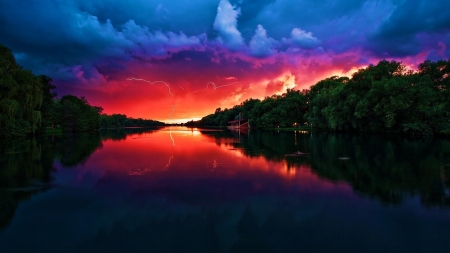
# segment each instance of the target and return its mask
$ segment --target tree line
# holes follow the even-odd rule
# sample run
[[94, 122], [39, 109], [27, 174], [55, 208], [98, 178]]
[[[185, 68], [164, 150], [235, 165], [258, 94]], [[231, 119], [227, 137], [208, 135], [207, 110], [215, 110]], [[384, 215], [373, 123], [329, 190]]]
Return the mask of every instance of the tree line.
[[158, 125], [164, 125], [164, 123], [151, 120], [129, 118], [124, 115], [119, 114], [107, 115], [102, 113], [103, 108], [90, 105], [86, 98], [82, 97], [81, 98], [71, 95], [66, 95], [58, 99], [55, 91], [56, 87], [52, 83], [52, 78], [44, 75], [34, 75], [31, 71], [23, 69], [16, 61], [10, 49], [0, 44], [0, 138], [31, 135], [44, 133], [49, 129], [58, 129], [65, 132], [73, 132], [96, 131], [101, 127], [153, 126]]
[[[197, 121], [186, 122], [186, 126], [226, 126], [228, 122], [239, 117], [248, 119], [250, 126], [260, 128], [289, 127], [306, 125], [321, 130], [360, 132], [375, 132], [434, 134], [450, 134], [450, 60], [443, 60], [435, 62], [427, 61], [420, 64], [417, 71], [408, 70], [399, 62], [382, 60], [376, 65], [371, 65], [354, 73], [351, 78], [334, 76], [320, 81], [308, 89], [300, 91], [292, 89], [281, 95], [273, 95], [262, 100], [256, 99], [249, 99], [238, 105], [225, 109], [217, 108], [213, 114], [208, 115]], [[17, 64], [13, 55], [9, 49], [0, 44], [0, 137], [23, 136], [32, 134], [43, 133], [47, 129], [56, 127], [64, 131], [74, 132], [85, 131], [95, 131], [101, 128], [140, 126], [161, 126], [165, 123], [151, 120], [129, 118], [122, 114], [105, 115], [101, 107], [90, 105], [84, 97], [79, 98], [69, 94], [58, 99], [51, 77], [43, 75], [35, 75]]]
[[387, 133], [450, 134], [450, 60], [441, 60], [436, 62], [426, 61], [420, 64], [417, 71], [408, 70], [401, 62], [382, 60], [376, 65], [370, 65], [354, 73], [351, 78], [334, 76], [320, 81], [306, 90], [289, 90], [281, 95], [273, 95], [262, 100], [250, 99], [229, 109], [217, 108], [214, 114], [207, 115], [198, 121], [186, 122], [187, 126], [226, 126], [228, 122], [235, 119], [240, 114], [249, 121], [250, 126], [259, 128], [288, 127], [306, 125], [321, 130], [356, 132]]
[[161, 122], [158, 121], [139, 118], [135, 118], [127, 117], [126, 115], [122, 114], [113, 114], [111, 115], [101, 114], [100, 128], [113, 128], [134, 127], [148, 127], [163, 126], [166, 124]]

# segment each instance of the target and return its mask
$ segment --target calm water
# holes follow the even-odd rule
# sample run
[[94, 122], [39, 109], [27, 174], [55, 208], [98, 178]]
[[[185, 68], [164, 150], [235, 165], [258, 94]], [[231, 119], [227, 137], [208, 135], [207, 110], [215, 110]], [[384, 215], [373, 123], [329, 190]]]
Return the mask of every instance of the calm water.
[[101, 133], [5, 142], [0, 143], [0, 252], [9, 252], [450, 252], [450, 140], [398, 138], [394, 137], [316, 134], [297, 132], [262, 132], [238, 133], [173, 127], [156, 130], [131, 129]]

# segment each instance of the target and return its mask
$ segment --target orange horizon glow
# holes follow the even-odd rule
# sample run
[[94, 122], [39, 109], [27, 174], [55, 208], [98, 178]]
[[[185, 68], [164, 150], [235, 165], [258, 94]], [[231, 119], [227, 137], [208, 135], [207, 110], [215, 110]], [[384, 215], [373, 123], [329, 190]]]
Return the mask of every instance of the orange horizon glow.
[[[195, 82], [187, 82], [181, 85], [176, 82], [167, 82], [171, 93], [165, 84], [159, 83], [152, 84], [136, 80], [119, 80], [107, 82], [108, 87], [105, 91], [100, 87], [84, 87], [80, 89], [72, 89], [65, 87], [66, 93], [86, 97], [91, 105], [101, 106], [106, 114], [124, 114], [128, 117], [150, 119], [168, 123], [185, 123], [192, 120], [199, 120], [203, 117], [213, 113], [218, 108], [225, 109], [238, 105], [248, 99], [258, 99], [263, 100], [266, 96], [280, 95], [288, 89], [307, 89], [318, 81], [337, 72], [326, 71], [322, 74], [311, 75], [311, 81], [300, 84], [296, 81], [297, 77], [290, 71], [286, 71], [270, 78], [257, 78], [253, 80], [249, 78], [241, 79], [234, 77], [226, 77], [217, 84], [226, 86], [215, 89], [204, 81], [204, 86], [200, 86]], [[150, 81], [158, 78], [145, 78]], [[230, 82], [229, 78], [236, 78]], [[348, 74], [342, 71], [341, 75]]]
[[[308, 89], [319, 81], [332, 76], [344, 76], [351, 77], [353, 73], [372, 64], [377, 64], [379, 60], [374, 58], [368, 63], [357, 63], [361, 52], [348, 52], [340, 55], [319, 54], [316, 58], [301, 61], [288, 55], [265, 59], [244, 59], [248, 62], [240, 63], [246, 70], [230, 63], [215, 64], [194, 63], [194, 60], [175, 62], [168, 60], [158, 64], [130, 64], [124, 72], [116, 77], [107, 76], [99, 79], [83, 80], [84, 84], [77, 86], [67, 83], [60, 83], [56, 85], [63, 90], [59, 95], [72, 94], [78, 96], [85, 96], [91, 105], [103, 107], [105, 114], [124, 114], [128, 117], [150, 119], [168, 123], [185, 123], [192, 120], [196, 120], [213, 113], [218, 108], [225, 109], [238, 105], [248, 99], [258, 99], [262, 100], [266, 97], [285, 93], [287, 89], [301, 90]], [[409, 69], [413, 69], [426, 55], [420, 55], [415, 58], [405, 58], [402, 62]]]

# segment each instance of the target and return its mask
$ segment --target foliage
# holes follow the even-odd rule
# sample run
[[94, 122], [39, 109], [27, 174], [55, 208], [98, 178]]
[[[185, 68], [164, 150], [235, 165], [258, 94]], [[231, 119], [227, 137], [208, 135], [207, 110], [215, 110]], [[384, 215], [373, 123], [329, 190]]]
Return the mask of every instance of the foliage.
[[86, 131], [95, 131], [99, 129], [100, 123], [100, 114], [102, 109], [98, 107], [94, 107], [89, 105], [88, 101], [83, 97], [79, 98], [75, 96], [71, 95], [67, 95], [62, 97], [59, 101], [60, 106], [58, 116], [59, 123], [62, 127], [63, 131], [77, 132]]
[[130, 118], [123, 114], [111, 114], [113, 115], [101, 114], [100, 128], [113, 128], [134, 127], [146, 127], [163, 126], [166, 124], [165, 123], [157, 121], [144, 119], [140, 118], [134, 119], [136, 118]]
[[305, 92], [296, 91], [287, 89], [287, 92], [281, 95], [274, 95], [270, 97], [266, 97], [263, 101], [256, 99], [249, 99], [230, 109], [226, 109], [216, 108], [215, 113], [204, 117], [199, 122], [189, 122], [185, 125], [196, 126], [226, 126], [228, 122], [234, 120], [240, 115], [244, 119], [248, 119], [251, 126], [260, 127], [288, 126], [299, 125], [304, 122], [303, 117], [307, 110], [307, 97]]
[[[304, 91], [288, 90], [285, 94], [267, 97], [263, 100], [249, 99], [229, 109], [217, 108], [214, 113], [204, 117], [198, 121], [185, 123], [189, 126], [208, 126], [225, 127], [228, 122], [240, 117], [249, 121], [250, 126], [260, 128], [287, 127], [309, 125], [316, 129], [339, 131], [404, 133], [421, 134], [450, 134], [450, 60], [441, 60], [437, 62], [426, 61], [420, 64], [416, 72], [406, 70], [406, 67], [399, 62], [382, 60], [376, 65], [371, 65], [354, 73], [351, 78], [334, 76], [320, 81], [309, 89]], [[101, 128], [160, 126], [165, 124], [157, 121], [129, 118], [124, 114], [102, 115], [102, 107], [91, 106], [84, 97], [79, 98], [71, 95], [64, 96], [57, 101], [51, 77], [45, 76], [36, 76], [28, 70], [23, 70], [16, 62], [10, 50], [0, 44], [0, 138], [42, 133], [48, 128], [60, 125], [63, 131], [77, 132], [82, 131], [95, 131]]]
[[42, 75], [38, 77], [40, 80], [42, 85], [43, 99], [42, 104], [40, 109], [42, 117], [42, 122], [40, 132], [44, 132], [46, 127], [56, 126], [54, 125], [58, 120], [58, 105], [55, 104], [55, 100], [57, 93], [53, 91], [57, 87], [52, 84], [52, 78]]
[[441, 61], [437, 63], [425, 62], [420, 65], [418, 72], [406, 71], [404, 66], [400, 62], [382, 60], [376, 66], [372, 65], [355, 73], [351, 79], [333, 77], [321, 81], [311, 88], [309, 95], [309, 109], [306, 120], [316, 128], [326, 130], [354, 131], [365, 132], [385, 132], [431, 134], [448, 134], [450, 117], [449, 108], [450, 95], [449, 90], [449, 61]]
[[435, 134], [450, 134], [450, 60], [434, 62], [426, 61], [419, 65], [418, 71], [407, 71], [405, 66], [399, 62], [382, 60], [376, 65], [370, 65], [366, 68], [358, 70], [351, 78], [334, 76], [320, 81], [308, 90], [301, 91], [287, 90], [285, 94], [267, 97], [263, 100], [250, 99], [230, 109], [217, 108], [214, 114], [207, 115], [197, 122], [187, 122], [187, 126], [224, 126], [241, 113], [249, 122], [252, 127], [262, 128], [285, 127], [299, 126], [307, 124], [316, 129], [337, 131], [406, 133], [430, 135]]
[[33, 75], [30, 71], [24, 70], [17, 64], [10, 50], [2, 45], [0, 45], [0, 137], [23, 136], [29, 133], [33, 133], [37, 130], [41, 123], [41, 113], [40, 108], [43, 101], [43, 84], [40, 78]]
[[57, 93], [53, 91], [56, 87], [52, 83], [52, 78], [44, 75], [37, 76], [27, 70], [22, 69], [16, 62], [11, 50], [0, 44], [0, 138], [33, 135], [37, 133], [51, 133], [63, 131], [70, 132], [97, 131], [100, 126], [105, 127], [152, 126], [163, 125], [163, 123], [151, 120], [137, 119], [129, 118], [124, 115], [118, 114], [114, 114], [110, 116], [102, 114], [103, 109], [101, 107], [91, 106], [84, 97], [79, 98], [72, 95], [63, 96], [60, 100], [56, 99]]

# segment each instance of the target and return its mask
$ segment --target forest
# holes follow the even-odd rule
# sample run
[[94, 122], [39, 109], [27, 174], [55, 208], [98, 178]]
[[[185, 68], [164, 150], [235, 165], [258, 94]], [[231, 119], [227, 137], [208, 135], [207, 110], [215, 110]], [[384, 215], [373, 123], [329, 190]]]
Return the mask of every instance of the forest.
[[328, 131], [383, 133], [402, 133], [432, 135], [450, 135], [450, 60], [444, 60], [433, 62], [427, 60], [419, 65], [416, 71], [408, 70], [401, 62], [382, 60], [376, 65], [370, 65], [354, 73], [351, 78], [334, 76], [320, 81], [306, 90], [287, 90], [285, 94], [267, 97], [262, 100], [250, 99], [229, 109], [217, 108], [213, 114], [208, 115], [197, 121], [186, 122], [187, 126], [226, 126], [228, 122], [240, 117], [248, 120], [251, 127], [262, 128], [309, 126], [314, 129]]
[[[282, 95], [273, 95], [262, 100], [256, 99], [249, 99], [238, 105], [225, 109], [217, 108], [214, 113], [206, 116], [200, 120], [187, 122], [185, 126], [208, 127], [224, 127], [231, 121], [240, 117], [248, 120], [251, 127], [262, 128], [294, 127], [307, 126], [317, 130], [355, 132], [384, 133], [406, 133], [430, 135], [450, 135], [450, 60], [441, 60], [436, 62], [426, 61], [420, 64], [416, 71], [408, 70], [401, 62], [382, 60], [376, 65], [371, 65], [356, 72], [351, 77], [342, 77], [334, 76], [320, 81], [309, 88], [301, 91], [290, 89]], [[101, 107], [90, 105], [86, 98], [67, 95], [57, 98], [56, 88], [52, 83], [52, 78], [44, 75], [36, 75], [18, 65], [10, 49], [0, 44], [0, 138], [41, 134], [55, 129], [65, 132], [77, 132], [96, 131], [100, 128], [161, 126], [165, 123], [152, 120], [130, 118], [122, 114], [105, 115]]]
[[101, 127], [105, 128], [116, 127], [139, 126], [161, 126], [165, 123], [151, 120], [137, 119], [129, 118], [124, 115], [119, 114], [107, 115], [102, 113], [103, 108], [90, 105], [85, 97], [78, 97], [71, 95], [65, 95], [58, 99], [55, 91], [56, 87], [52, 83], [52, 78], [44, 75], [35, 75], [30, 71], [24, 69], [18, 65], [10, 49], [0, 44], [0, 138], [17, 137], [40, 134], [50, 131], [73, 132], [83, 132], [96, 131]]

